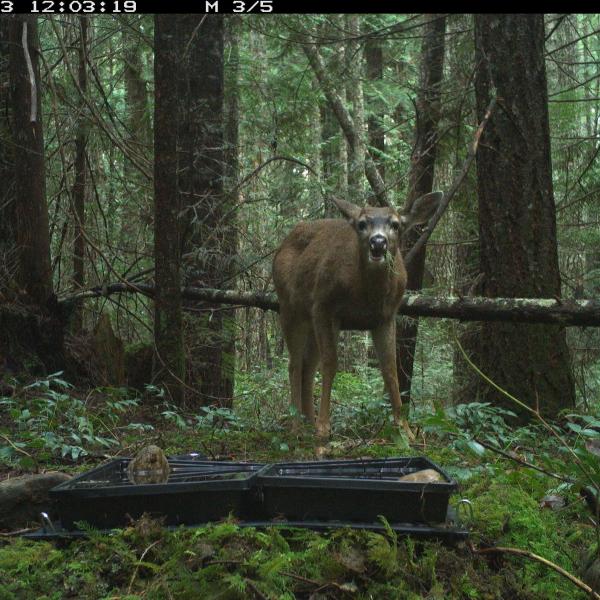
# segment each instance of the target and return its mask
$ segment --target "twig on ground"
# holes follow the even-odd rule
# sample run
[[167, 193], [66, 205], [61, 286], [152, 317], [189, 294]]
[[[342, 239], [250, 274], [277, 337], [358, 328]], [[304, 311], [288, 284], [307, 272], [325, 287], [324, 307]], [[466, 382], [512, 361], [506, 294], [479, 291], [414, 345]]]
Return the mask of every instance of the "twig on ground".
[[525, 557], [539, 562], [547, 566], [571, 581], [575, 585], [587, 593], [596, 600], [600, 600], [600, 594], [597, 593], [589, 586], [580, 579], [576, 577], [558, 565], [530, 551], [517, 548], [507, 547], [492, 547], [486, 548], [473, 549], [476, 554], [502, 553], [512, 554]]

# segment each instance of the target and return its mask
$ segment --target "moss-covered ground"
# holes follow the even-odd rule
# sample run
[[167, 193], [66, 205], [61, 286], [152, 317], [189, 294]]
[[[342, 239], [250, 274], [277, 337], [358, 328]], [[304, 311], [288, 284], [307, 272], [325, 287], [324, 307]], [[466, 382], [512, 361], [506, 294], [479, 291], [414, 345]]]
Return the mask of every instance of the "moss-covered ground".
[[[0, 537], [0, 600], [17, 598], [164, 599], [210, 598], [239, 599], [345, 598], [516, 599], [583, 598], [590, 597], [548, 567], [524, 557], [477, 551], [494, 545], [529, 550], [577, 575], [585, 553], [591, 549], [598, 535], [575, 485], [565, 485], [556, 479], [485, 449], [474, 440], [496, 445], [519, 458], [570, 478], [573, 468], [563, 447], [537, 426], [515, 429], [505, 424], [503, 415], [489, 407], [475, 405], [445, 411], [425, 406], [412, 419], [419, 432], [417, 443], [410, 445], [389, 425], [389, 410], [384, 400], [372, 400], [376, 374], [344, 375], [338, 378], [330, 455], [337, 457], [376, 457], [424, 454], [447, 469], [461, 484], [453, 503], [463, 496], [473, 503], [470, 541], [450, 546], [398, 537], [391, 531], [380, 533], [342, 529], [324, 533], [295, 529], [239, 527], [234, 518], [195, 529], [164, 531], [158, 523], [147, 518], [106, 536], [90, 530], [87, 538], [56, 544], [6, 536]], [[314, 437], [309, 429], [292, 433], [291, 416], [285, 402], [285, 372], [281, 370], [241, 380], [235, 410], [178, 411], [164, 403], [158, 390], [150, 389], [143, 399], [122, 390], [76, 390], [60, 380], [37, 382], [32, 388], [17, 382], [14, 391], [0, 398], [0, 477], [38, 470], [59, 469], [75, 473], [87, 470], [108, 456], [128, 455], [144, 444], [158, 443], [169, 455], [197, 450], [215, 458], [263, 461], [315, 459]], [[572, 434], [565, 439], [576, 448], [580, 437]], [[556, 501], [540, 502], [551, 493]]]

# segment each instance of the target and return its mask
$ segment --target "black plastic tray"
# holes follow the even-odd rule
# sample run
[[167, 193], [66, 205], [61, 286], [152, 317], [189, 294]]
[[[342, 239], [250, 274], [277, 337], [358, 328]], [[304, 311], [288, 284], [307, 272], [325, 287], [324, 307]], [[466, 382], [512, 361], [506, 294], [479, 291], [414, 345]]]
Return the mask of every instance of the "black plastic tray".
[[[257, 475], [256, 482], [260, 496], [261, 517], [267, 519], [285, 518], [289, 520], [310, 521], [347, 521], [376, 522], [380, 514], [390, 522], [419, 524], [443, 523], [446, 518], [450, 494], [457, 489], [457, 484], [439, 467], [424, 457], [409, 457], [405, 458], [310, 462], [298, 463], [278, 463], [264, 469]], [[444, 482], [424, 483], [398, 481], [399, 477], [425, 469], [434, 469], [443, 475]]]
[[131, 459], [116, 459], [61, 484], [50, 490], [50, 497], [55, 502], [62, 527], [67, 530], [75, 529], [75, 522], [83, 521], [99, 529], [121, 527], [145, 513], [158, 517], [164, 517], [165, 525], [191, 525], [224, 518], [231, 513], [241, 518], [253, 515], [257, 510], [252, 506], [253, 496], [249, 492], [256, 472], [265, 465], [257, 463], [242, 463], [178, 459], [173, 457], [169, 461], [171, 470], [168, 481], [163, 484], [131, 484], [127, 478], [127, 465]]

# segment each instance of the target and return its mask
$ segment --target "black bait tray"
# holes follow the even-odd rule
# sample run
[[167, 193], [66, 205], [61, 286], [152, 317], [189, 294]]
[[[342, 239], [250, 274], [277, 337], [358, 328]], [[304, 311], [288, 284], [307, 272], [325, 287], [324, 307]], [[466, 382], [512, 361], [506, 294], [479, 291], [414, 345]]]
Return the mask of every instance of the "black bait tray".
[[240, 518], [253, 515], [257, 510], [252, 506], [253, 497], [250, 493], [254, 477], [264, 464], [209, 461], [174, 457], [169, 459], [170, 473], [167, 483], [132, 484], [127, 477], [127, 466], [131, 459], [116, 459], [61, 484], [50, 490], [50, 496], [56, 506], [62, 527], [66, 530], [76, 529], [76, 522], [83, 521], [98, 529], [106, 529], [125, 526], [145, 513], [155, 517], [163, 517], [166, 526], [191, 525], [225, 518], [231, 513]]
[[[457, 484], [439, 467], [424, 457], [409, 457], [403, 458], [285, 463], [277, 463], [263, 469], [257, 476], [255, 483], [258, 487], [263, 518], [284, 519], [291, 521], [344, 521], [377, 522], [380, 515], [384, 517], [391, 523], [436, 524], [446, 520], [450, 495], [456, 490]], [[441, 474], [443, 481], [425, 483], [400, 481], [400, 477], [426, 469], [434, 469]]]

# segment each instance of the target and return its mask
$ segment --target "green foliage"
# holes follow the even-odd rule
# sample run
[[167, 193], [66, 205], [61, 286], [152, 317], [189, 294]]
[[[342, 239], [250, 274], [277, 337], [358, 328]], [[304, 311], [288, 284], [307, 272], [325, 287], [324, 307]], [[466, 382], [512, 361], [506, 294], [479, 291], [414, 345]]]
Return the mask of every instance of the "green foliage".
[[[72, 386], [60, 377], [61, 373], [56, 373], [23, 387], [16, 395], [9, 397], [0, 397], [0, 411], [12, 424], [12, 430], [1, 430], [3, 443], [0, 447], [0, 461], [10, 464], [17, 463], [24, 468], [32, 468], [37, 461], [47, 461], [55, 457], [68, 458], [75, 461], [91, 452], [113, 448], [120, 443], [114, 430], [124, 415], [138, 406], [138, 399], [128, 398], [126, 390], [106, 388], [102, 390], [104, 398], [101, 414], [91, 409], [85, 401], [75, 395]], [[137, 423], [130, 423], [125, 427], [131, 431], [146, 431], [148, 426]]]
[[[445, 548], [436, 543], [418, 542], [398, 537], [389, 527], [382, 533], [338, 529], [326, 535], [304, 530], [242, 528], [233, 519], [196, 529], [168, 532], [144, 518], [136, 525], [110, 536], [87, 529], [88, 539], [75, 541], [60, 549], [36, 542], [5, 540], [0, 544], [0, 597], [14, 598], [118, 597], [127, 598], [248, 598], [259, 593], [268, 598], [295, 598], [319, 593], [331, 598], [520, 598], [538, 600], [549, 597], [579, 598], [570, 583], [535, 563], [507, 559], [499, 570], [460, 546]], [[459, 405], [419, 421], [427, 441], [427, 454], [462, 481], [461, 496], [470, 498], [474, 507], [473, 540], [529, 549], [576, 573], [578, 555], [592, 545], [595, 533], [585, 525], [586, 515], [581, 504], [573, 501], [577, 489], [571, 485], [558, 488], [551, 478], [497, 457], [492, 451], [474, 452], [457, 442], [479, 438], [489, 443], [517, 447], [527, 459], [548, 466], [567, 462], [561, 449], [538, 427], [512, 429], [504, 420], [511, 415], [485, 404]], [[162, 425], [163, 446], [182, 453], [201, 444], [210, 455], [276, 460], [282, 457], [314, 457], [314, 433], [291, 434], [284, 415], [266, 414], [277, 409], [276, 389], [285, 381], [286, 362], [280, 361], [274, 371], [245, 375], [243, 394], [232, 411], [207, 407], [192, 415], [165, 404], [155, 413]], [[386, 423], [389, 408], [381, 404], [379, 375], [376, 370], [342, 375], [335, 390], [336, 416], [331, 449], [343, 457], [348, 453], [345, 441], [350, 436], [358, 455], [396, 456], [400, 450]], [[95, 424], [95, 413], [114, 431], [122, 431], [139, 407], [124, 391], [103, 390], [102, 410], [88, 402], [78, 414]], [[57, 375], [18, 389], [11, 408], [45, 398], [59, 403], [63, 419], [67, 419], [69, 399], [77, 398], [77, 392]], [[595, 448], [586, 449], [598, 424], [590, 415], [568, 414], [568, 440], [577, 451], [594, 455]], [[572, 500], [560, 511], [539, 508], [540, 499], [551, 491]], [[45, 450], [26, 446], [36, 460], [54, 460]], [[21, 425], [16, 421], [10, 437], [18, 441]], [[357, 418], [361, 424], [343, 423]], [[57, 426], [64, 423], [54, 415]]]

